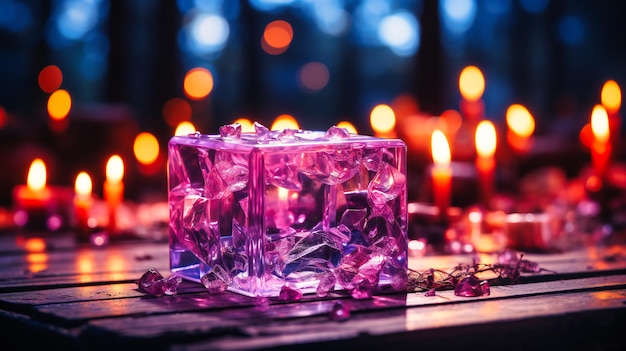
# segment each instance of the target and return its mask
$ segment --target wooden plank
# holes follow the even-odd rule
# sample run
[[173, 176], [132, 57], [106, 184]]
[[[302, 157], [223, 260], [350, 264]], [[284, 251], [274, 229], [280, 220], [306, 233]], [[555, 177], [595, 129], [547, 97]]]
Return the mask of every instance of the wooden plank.
[[[268, 311], [260, 314], [257, 309], [252, 308], [255, 303], [254, 299], [231, 293], [212, 295], [205, 293], [197, 293], [156, 298], [151, 297], [115, 299], [39, 305], [34, 307], [39, 318], [49, 318], [60, 323], [75, 324], [94, 319], [138, 315], [163, 314], [202, 311], [214, 311], [225, 314], [235, 313], [241, 318], [255, 318], [261, 315], [273, 318], [291, 318], [317, 315], [321, 313], [328, 313], [333, 304], [332, 299], [318, 301], [312, 298], [311, 302], [283, 303], [274, 299], [272, 301], [279, 304]], [[496, 300], [506, 298], [516, 298], [541, 294], [566, 293], [587, 290], [615, 289], [626, 286], [626, 274], [617, 276], [595, 277], [589, 278], [495, 287], [491, 288], [491, 295], [478, 298], [459, 297], [454, 295], [453, 291], [441, 291], [434, 297], [427, 297], [422, 293], [383, 295], [366, 300], [350, 300], [351, 306], [359, 310], [423, 306], [424, 305], [438, 305], [469, 302], [477, 299]], [[224, 309], [238, 307], [236, 313]], [[342, 295], [334, 295], [333, 299]]]
[[[526, 319], [535, 321], [540, 317], [558, 316], [564, 324], [571, 323], [571, 318], [587, 311], [597, 311], [614, 310], [617, 315], [626, 316], [626, 288], [606, 291], [581, 291], [564, 294], [547, 294], [503, 300], [497, 299], [473, 299], [472, 303], [435, 305], [421, 305], [407, 309], [366, 309], [353, 311], [350, 320], [340, 323], [329, 320], [327, 313], [296, 319], [216, 319], [213, 314], [201, 313], [168, 315], [162, 318], [155, 316], [119, 319], [107, 319], [92, 321], [83, 333], [82, 338], [88, 344], [100, 342], [102, 338], [116, 336], [115, 342], [126, 345], [154, 346], [161, 350], [169, 342], [176, 344], [167, 349], [185, 350], [232, 350], [274, 348], [282, 346], [293, 348], [306, 346], [311, 350], [321, 343], [336, 350], [349, 345], [353, 348], [373, 349], [377, 346], [383, 347], [376, 337], [385, 342], [389, 335], [415, 334], [428, 337], [427, 333], [437, 330], [471, 326], [493, 331], [494, 326], [508, 324], [519, 325]], [[447, 338], [460, 337], [458, 333], [440, 336], [436, 343], [445, 343]], [[423, 346], [428, 344], [398, 345], [394, 343], [394, 347], [415, 349], [417, 345]], [[488, 340], [468, 339], [482, 344]], [[507, 336], [516, 332], [513, 328]], [[172, 322], [163, 326], [164, 321]], [[346, 344], [337, 343], [346, 340]], [[416, 342], [421, 339], [413, 337]]]

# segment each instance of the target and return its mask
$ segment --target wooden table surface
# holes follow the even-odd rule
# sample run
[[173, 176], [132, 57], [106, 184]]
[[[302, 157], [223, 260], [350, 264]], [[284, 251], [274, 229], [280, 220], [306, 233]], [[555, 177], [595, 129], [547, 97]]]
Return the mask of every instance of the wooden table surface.
[[[20, 236], [0, 235], [0, 350], [44, 349], [63, 350], [224, 350], [271, 349], [328, 350], [332, 349], [413, 350], [469, 349], [528, 350], [622, 350], [626, 349], [626, 244], [601, 245], [552, 254], [525, 254], [524, 258], [537, 262], [548, 271], [535, 274], [524, 274], [517, 284], [491, 286], [491, 295], [478, 297], [457, 297], [451, 290], [438, 291], [436, 296], [428, 297], [422, 292], [377, 295], [370, 299], [356, 300], [341, 291], [323, 299], [308, 295], [296, 303], [271, 299], [269, 309], [263, 310], [255, 307], [255, 299], [228, 292], [212, 296], [199, 284], [184, 281], [177, 295], [158, 297], [149, 296], [139, 290], [135, 281], [150, 268], [155, 268], [165, 276], [170, 276], [167, 243], [138, 241], [114, 242], [103, 248], [77, 243], [68, 234], [51, 237]], [[460, 263], [472, 263], [471, 255], [433, 256], [410, 259], [410, 266], [417, 270], [433, 268], [448, 270]], [[351, 310], [351, 317], [343, 322], [330, 319], [330, 309], [339, 300]], [[492, 255], [482, 255], [481, 260], [493, 260]]]

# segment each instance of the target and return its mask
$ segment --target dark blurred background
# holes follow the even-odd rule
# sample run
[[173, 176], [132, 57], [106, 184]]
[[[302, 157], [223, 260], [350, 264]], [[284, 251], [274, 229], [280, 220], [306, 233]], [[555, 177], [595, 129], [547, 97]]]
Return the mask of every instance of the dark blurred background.
[[[537, 121], [536, 134], [557, 133], [577, 141], [579, 129], [588, 121], [592, 107], [599, 102], [602, 85], [610, 79], [621, 84], [626, 81], [626, 46], [624, 42], [626, 6], [622, 1], [544, 0], [187, 0], [170, 1], [144, 0], [113, 1], [105, 0], [0, 0], [0, 160], [6, 168], [0, 174], [0, 204], [10, 203], [11, 187], [24, 181], [32, 157], [43, 157], [49, 166], [49, 183], [71, 185], [77, 171], [86, 169], [94, 178], [94, 192], [98, 193], [104, 177], [104, 164], [111, 153], [121, 153], [127, 163], [127, 196], [141, 198], [140, 186], [152, 185], [164, 195], [166, 144], [179, 122], [190, 121], [203, 133], [217, 133], [219, 126], [243, 117], [269, 126], [281, 113], [295, 116], [301, 128], [324, 130], [340, 121], [350, 121], [361, 134], [373, 134], [369, 119], [372, 108], [378, 104], [391, 104], [400, 96], [410, 97], [420, 114], [439, 115], [446, 110], [459, 108], [458, 76], [464, 66], [477, 65], [484, 74], [486, 84], [484, 95], [485, 117], [501, 124], [508, 106], [516, 102], [527, 106]], [[64, 126], [51, 123], [46, 106], [51, 93], [43, 90], [38, 80], [43, 69], [53, 64], [63, 73], [60, 87], [70, 93], [72, 105]], [[149, 169], [133, 161], [133, 140], [140, 131], [155, 134], [161, 146], [159, 161]], [[207, 68], [214, 82], [209, 95], [198, 99], [189, 96], [182, 85], [186, 74], [195, 67]], [[289, 25], [274, 27], [274, 40], [286, 39], [286, 46], [274, 46], [263, 39], [271, 23], [280, 19]]]

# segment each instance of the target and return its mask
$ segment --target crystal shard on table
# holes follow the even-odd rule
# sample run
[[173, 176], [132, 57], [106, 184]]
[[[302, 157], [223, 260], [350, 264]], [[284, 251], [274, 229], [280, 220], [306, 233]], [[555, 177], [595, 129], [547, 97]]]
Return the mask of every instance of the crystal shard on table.
[[182, 282], [182, 278], [174, 275], [165, 278], [155, 269], [151, 268], [138, 280], [136, 282], [141, 290], [149, 294], [154, 296], [173, 295], [177, 293], [178, 285]]
[[378, 138], [347, 133], [345, 129], [332, 127], [325, 131], [306, 131], [289, 129], [272, 131], [255, 122], [255, 132], [242, 132], [237, 125], [223, 126], [219, 135], [194, 134], [187, 136], [173, 136], [168, 145], [168, 193], [170, 212], [170, 269], [178, 276], [204, 284], [210, 292], [219, 292], [225, 289], [250, 296], [278, 297], [283, 286], [324, 297], [335, 289], [346, 289], [356, 296], [370, 296], [384, 286], [400, 290], [400, 278], [407, 270], [407, 229], [406, 146], [401, 140]]
[[486, 295], [490, 295], [490, 289], [488, 281], [484, 280], [479, 280], [475, 275], [469, 275], [459, 281], [455, 287], [454, 292], [455, 296], [472, 297], [476, 297]]

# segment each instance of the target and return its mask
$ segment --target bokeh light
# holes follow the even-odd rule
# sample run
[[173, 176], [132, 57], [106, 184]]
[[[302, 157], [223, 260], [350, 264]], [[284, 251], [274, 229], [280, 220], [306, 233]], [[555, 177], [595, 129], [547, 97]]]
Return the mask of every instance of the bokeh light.
[[270, 129], [273, 131], [278, 131], [286, 129], [300, 129], [300, 127], [296, 119], [292, 116], [288, 114], [282, 114], [277, 117], [274, 121]]
[[62, 72], [58, 66], [54, 65], [50, 65], [43, 68], [40, 72], [38, 76], [38, 82], [40, 87], [43, 91], [47, 93], [51, 93], [60, 88], [63, 80], [63, 76]]
[[179, 123], [175, 130], [174, 135], [177, 136], [186, 136], [190, 134], [192, 134], [196, 132], [196, 128], [192, 123], [188, 121], [184, 121], [184, 122]]
[[477, 6], [475, 0], [440, 0], [441, 14], [444, 26], [450, 33], [457, 35], [463, 34], [465, 32], [470, 28], [473, 23], [476, 16]]
[[595, 105], [592, 111], [591, 120], [591, 130], [595, 139], [599, 142], [605, 143], [609, 140], [610, 136], [609, 124], [607, 112], [605, 108], [601, 105]]
[[120, 182], [124, 175], [124, 164], [122, 158], [117, 154], [111, 156], [108, 160], [106, 164], [105, 173], [107, 181], [116, 182]]
[[37, 158], [32, 161], [27, 176], [27, 187], [32, 190], [39, 191], [45, 188], [47, 179], [47, 174], [46, 167], [44, 162], [41, 158]]
[[180, 123], [184, 121], [189, 121], [192, 116], [192, 109], [188, 101], [184, 99], [180, 98], [172, 98], [167, 101], [164, 105], [162, 111], [163, 116], [166, 123], [171, 127], [176, 127]]
[[147, 165], [151, 164], [155, 162], [159, 155], [159, 144], [157, 138], [153, 134], [146, 132], [142, 132], [136, 136], [133, 146], [134, 155], [138, 161], [142, 164]]
[[492, 122], [487, 120], [482, 120], [476, 128], [475, 137], [476, 150], [477, 154], [481, 157], [490, 157], [494, 155], [496, 149], [497, 141], [497, 137], [495, 127]]
[[299, 71], [299, 82], [306, 90], [313, 91], [318, 91], [324, 88], [328, 84], [329, 80], [329, 71], [327, 67], [323, 63], [317, 62], [310, 62], [301, 67]]
[[506, 114], [506, 122], [509, 129], [517, 135], [524, 138], [530, 137], [533, 133], [535, 129], [535, 121], [533, 117], [526, 107], [522, 105], [518, 104], [513, 104], [508, 107]]
[[395, 126], [396, 122], [395, 113], [389, 105], [383, 104], [379, 104], [373, 108], [370, 114], [370, 123], [373, 130], [378, 133], [387, 133], [393, 130]]
[[622, 96], [621, 95], [621, 90], [618, 84], [615, 80], [607, 80], [603, 86], [601, 92], [601, 99], [602, 105], [606, 108], [608, 112], [615, 113], [620, 109], [621, 105]]
[[293, 28], [289, 23], [283, 20], [276, 20], [271, 22], [265, 27], [262, 38], [262, 47], [267, 54], [276, 55], [281, 54], [287, 50], [293, 39]]
[[392, 50], [396, 55], [406, 57], [411, 56], [416, 53], [420, 42], [420, 30], [418, 21], [413, 14], [405, 11], [400, 12], [386, 16], [380, 23], [378, 30], [378, 36], [381, 42]]
[[485, 86], [485, 80], [483, 75], [481, 71], [478, 67], [474, 66], [466, 66], [461, 72], [459, 78], [459, 87], [461, 94], [463, 98], [469, 101], [474, 101], [479, 100], [482, 96], [484, 92]]
[[237, 123], [241, 125], [242, 131], [242, 132], [246, 133], [249, 132], [253, 132], [255, 131], [254, 124], [249, 119], [245, 118], [238, 118], [232, 123]]
[[340, 121], [336, 126], [340, 128], [345, 128], [349, 133], [354, 134], [358, 134], [358, 132], [356, 128], [351, 122], [347, 121]]
[[50, 95], [47, 105], [47, 109], [50, 117], [54, 120], [61, 120], [65, 118], [69, 114], [72, 104], [72, 100], [70, 95], [67, 91], [63, 89], [59, 89]]
[[91, 178], [87, 172], [82, 171], [76, 176], [75, 183], [75, 192], [76, 194], [85, 195], [90, 195], [92, 192], [92, 182]]
[[212, 90], [214, 82], [213, 77], [210, 71], [205, 68], [200, 67], [196, 67], [188, 71], [184, 79], [184, 89], [185, 93], [190, 99], [199, 100], [204, 98], [208, 96]]

